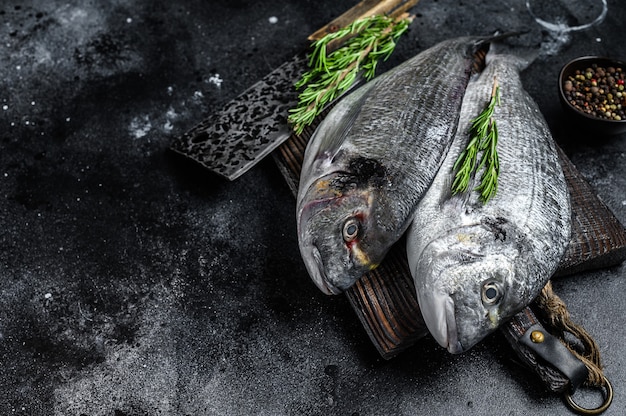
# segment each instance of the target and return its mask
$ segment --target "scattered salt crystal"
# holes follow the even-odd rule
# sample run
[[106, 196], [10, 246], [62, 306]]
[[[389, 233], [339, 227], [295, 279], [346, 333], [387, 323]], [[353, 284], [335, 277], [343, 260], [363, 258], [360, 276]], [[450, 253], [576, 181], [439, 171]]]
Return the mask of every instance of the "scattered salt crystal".
[[6, 111], [6, 109], [7, 111], [9, 107], [7, 106], [9, 105], [3, 105], [2, 109]]
[[46, 293], [44, 296], [45, 299], [50, 299], [52, 298], [52, 294], [50, 293]]
[[620, 203], [622, 203], [622, 205], [626, 206], [626, 200], [624, 200]]
[[268, 20], [270, 24], [276, 24], [278, 22], [278, 18], [275, 16], [270, 16]]
[[163, 127], [165, 131], [169, 132], [173, 130], [174, 126], [173, 125], [172, 120], [175, 120], [178, 116], [178, 115], [172, 107], [169, 107], [167, 112], [166, 113], [166, 122]]
[[221, 85], [223, 81], [223, 79], [221, 79], [220, 75], [216, 73], [217, 74], [212, 75], [208, 80], [208, 82], [213, 84], [217, 86], [218, 88], [222, 86]]
[[599, 38], [594, 39], [597, 41], [595, 42], [599, 42], [598, 43], [602, 41], [602, 39], [598, 37]]
[[64, 120], [67, 122], [68, 122], [72, 119], [69, 117], [68, 117]]
[[173, 119], [177, 117], [178, 116], [174, 109], [171, 107], [169, 107], [166, 113], [166, 117], [169, 119]]
[[147, 115], [141, 117], [135, 117], [131, 122], [129, 128], [130, 133], [137, 139], [141, 138], [147, 135], [151, 129], [152, 125]]
[[126, 22], [130, 24], [131, 22], [132, 24], [132, 18], [128, 17], [126, 20]]
[[36, 104], [35, 101], [32, 101], [31, 104], [31, 106], [34, 106]]

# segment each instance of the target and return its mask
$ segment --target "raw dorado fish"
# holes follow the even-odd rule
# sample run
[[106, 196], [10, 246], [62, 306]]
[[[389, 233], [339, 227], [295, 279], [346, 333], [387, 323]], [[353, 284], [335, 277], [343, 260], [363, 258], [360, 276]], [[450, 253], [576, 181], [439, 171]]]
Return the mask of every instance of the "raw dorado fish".
[[[533, 300], [557, 268], [569, 242], [571, 225], [569, 194], [556, 149], [548, 127], [536, 104], [523, 88], [519, 73], [526, 63], [513, 55], [493, 55], [490, 51], [487, 55], [487, 66], [477, 79], [470, 82], [463, 101], [458, 131], [451, 149], [432, 185], [420, 203], [407, 234], [407, 251], [410, 269], [414, 279], [420, 308], [429, 331], [439, 343], [453, 353], [460, 353], [470, 348]], [[495, 76], [500, 86], [501, 100], [494, 113], [499, 135], [497, 148], [500, 158], [500, 170], [497, 195], [484, 205], [479, 199], [479, 192], [474, 191], [481, 171], [467, 192], [451, 196], [451, 185], [454, 178], [453, 164], [468, 142], [470, 121], [484, 110], [491, 96]]]
[[340, 101], [319, 126], [311, 139], [305, 153], [297, 200], [297, 217], [299, 244], [304, 262], [313, 280], [325, 294], [337, 294], [349, 287], [366, 272], [376, 267], [390, 248], [406, 231], [417, 204], [432, 181], [448, 150], [455, 132], [462, 100], [470, 75], [472, 56], [485, 38], [466, 37], [442, 42], [416, 56], [358, 89]]

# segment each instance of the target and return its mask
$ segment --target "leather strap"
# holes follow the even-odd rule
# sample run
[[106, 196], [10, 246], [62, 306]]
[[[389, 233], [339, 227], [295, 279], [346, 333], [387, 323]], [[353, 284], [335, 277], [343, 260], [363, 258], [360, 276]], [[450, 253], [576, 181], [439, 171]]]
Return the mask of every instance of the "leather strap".
[[549, 364], [553, 366], [566, 376], [570, 382], [570, 389], [572, 393], [587, 379], [588, 371], [584, 363], [574, 356], [570, 350], [557, 338], [551, 335], [540, 323], [531, 326], [518, 341], [534, 352]]
[[540, 377], [548, 389], [556, 393], [572, 392], [586, 380], [588, 371], [585, 365], [572, 354], [559, 339], [553, 336], [543, 327], [530, 307], [526, 307], [512, 318], [508, 323], [501, 327], [501, 331], [521, 360]]

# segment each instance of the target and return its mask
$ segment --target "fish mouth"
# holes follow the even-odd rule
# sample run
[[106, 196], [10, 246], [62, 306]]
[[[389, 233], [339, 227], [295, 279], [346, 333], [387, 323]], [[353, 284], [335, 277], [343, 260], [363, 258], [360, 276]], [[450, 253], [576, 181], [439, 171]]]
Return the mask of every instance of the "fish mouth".
[[451, 353], [456, 354], [463, 352], [464, 349], [458, 338], [457, 326], [455, 318], [455, 308], [453, 299], [447, 294], [439, 292], [429, 296], [418, 296], [419, 303], [423, 318], [430, 333], [437, 342]]
[[341, 293], [341, 290], [329, 282], [324, 270], [324, 267], [319, 249], [314, 246], [310, 246], [313, 260], [307, 257], [305, 264], [312, 279], [318, 288], [326, 295], [335, 295]]
[[298, 227], [299, 241], [301, 252], [307, 271], [315, 284], [325, 295], [332, 295], [341, 293], [341, 291], [328, 281], [321, 254], [315, 243], [302, 236], [305, 228], [305, 224], [322, 211], [326, 206], [330, 205], [336, 200], [342, 198], [339, 196], [322, 199], [314, 199], [307, 203], [299, 209]]

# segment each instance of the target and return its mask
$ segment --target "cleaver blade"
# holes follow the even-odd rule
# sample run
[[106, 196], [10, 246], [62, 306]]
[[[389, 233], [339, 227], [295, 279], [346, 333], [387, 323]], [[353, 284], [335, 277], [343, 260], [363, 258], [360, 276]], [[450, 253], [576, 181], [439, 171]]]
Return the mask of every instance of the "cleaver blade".
[[229, 180], [234, 180], [250, 169], [259, 161], [274, 150], [290, 136], [292, 130], [287, 121], [288, 110], [297, 104], [297, 92], [294, 87], [294, 83], [307, 68], [307, 59], [304, 52], [287, 61], [228, 103], [219, 111], [210, 116], [172, 143], [172, 150], [194, 160], [210, 170]]
[[[229, 180], [234, 180], [243, 174], [288, 139], [292, 132], [291, 127], [288, 123], [288, 110], [296, 106], [298, 95], [294, 84], [308, 68], [306, 53], [302, 52], [280, 66], [228, 103], [219, 111], [205, 119], [173, 142], [170, 147], [173, 151], [193, 160], [217, 174]], [[405, 12], [416, 4], [419, 0], [364, 0], [310, 36], [310, 40], [318, 39], [347, 25], [355, 20], [377, 14], [386, 13], [397, 16]]]

